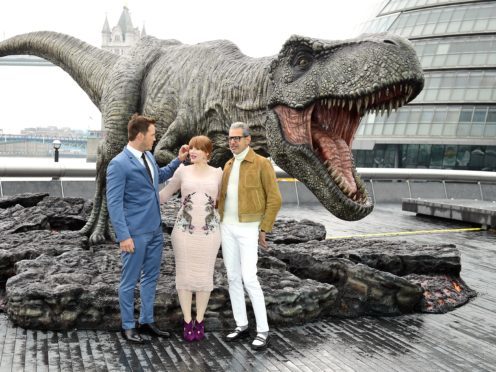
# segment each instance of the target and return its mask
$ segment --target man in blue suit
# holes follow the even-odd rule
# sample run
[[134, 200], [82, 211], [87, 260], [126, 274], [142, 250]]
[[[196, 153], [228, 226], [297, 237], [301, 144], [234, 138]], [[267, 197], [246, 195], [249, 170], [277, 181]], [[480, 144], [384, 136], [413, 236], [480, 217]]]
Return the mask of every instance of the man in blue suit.
[[[107, 168], [107, 202], [110, 219], [120, 246], [122, 263], [119, 297], [123, 337], [129, 341], [139, 343], [144, 341], [139, 332], [142, 331], [168, 338], [169, 333], [159, 329], [155, 324], [153, 312], [157, 280], [159, 276], [163, 246], [158, 185], [171, 177], [180, 164], [188, 155], [188, 145], [182, 145], [177, 159], [160, 169], [150, 151], [155, 141], [155, 121], [134, 113], [128, 124], [128, 143], [122, 152], [112, 159]], [[134, 316], [134, 291], [138, 281], [140, 281], [141, 293], [141, 307], [138, 325], [136, 326]]]

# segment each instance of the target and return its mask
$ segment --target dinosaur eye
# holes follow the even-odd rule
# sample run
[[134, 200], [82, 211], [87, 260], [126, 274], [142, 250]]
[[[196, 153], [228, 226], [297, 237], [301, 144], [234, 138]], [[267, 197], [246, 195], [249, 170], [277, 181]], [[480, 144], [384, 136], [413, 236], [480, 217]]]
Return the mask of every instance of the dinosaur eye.
[[298, 67], [304, 68], [307, 67], [307, 66], [310, 62], [307, 58], [303, 57], [301, 57], [297, 62]]
[[296, 76], [299, 76], [310, 68], [313, 62], [314, 58], [311, 50], [299, 50], [295, 55], [292, 61], [292, 66]]

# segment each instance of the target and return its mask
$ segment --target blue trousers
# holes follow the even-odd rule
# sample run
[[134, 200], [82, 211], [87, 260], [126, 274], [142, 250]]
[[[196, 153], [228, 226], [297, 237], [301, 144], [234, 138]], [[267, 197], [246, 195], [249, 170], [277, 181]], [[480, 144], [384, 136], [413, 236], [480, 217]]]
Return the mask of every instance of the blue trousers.
[[134, 293], [136, 285], [140, 280], [140, 291], [141, 305], [139, 321], [142, 324], [150, 323], [154, 322], [154, 307], [156, 288], [157, 283], [160, 272], [161, 261], [163, 248], [163, 236], [160, 227], [155, 232], [132, 236], [135, 247], [135, 253], [121, 252], [122, 266], [121, 277], [119, 289], [119, 300], [121, 316], [122, 328], [127, 329], [135, 328], [134, 309]]

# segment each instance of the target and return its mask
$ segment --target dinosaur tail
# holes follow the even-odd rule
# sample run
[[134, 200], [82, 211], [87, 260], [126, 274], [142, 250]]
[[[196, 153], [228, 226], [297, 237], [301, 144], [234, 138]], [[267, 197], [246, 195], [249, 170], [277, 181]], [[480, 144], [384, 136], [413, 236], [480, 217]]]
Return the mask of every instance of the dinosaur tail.
[[42, 31], [13, 36], [15, 37], [0, 42], [0, 56], [27, 54], [41, 57], [60, 67], [70, 75], [86, 93], [95, 105], [100, 109], [100, 103], [103, 91], [103, 85], [107, 76], [110, 72], [110, 67], [114, 65], [118, 56], [90, 45], [76, 38], [66, 35], [58, 33], [46, 31]]

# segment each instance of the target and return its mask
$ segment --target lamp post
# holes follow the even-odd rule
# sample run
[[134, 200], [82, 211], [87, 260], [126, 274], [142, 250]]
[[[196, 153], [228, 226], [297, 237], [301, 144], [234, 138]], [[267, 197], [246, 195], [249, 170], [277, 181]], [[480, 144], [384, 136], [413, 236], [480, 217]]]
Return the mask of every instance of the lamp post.
[[54, 150], [55, 150], [54, 155], [54, 161], [57, 162], [59, 161], [59, 150], [61, 146], [61, 144], [60, 140], [54, 140], [52, 143]]

